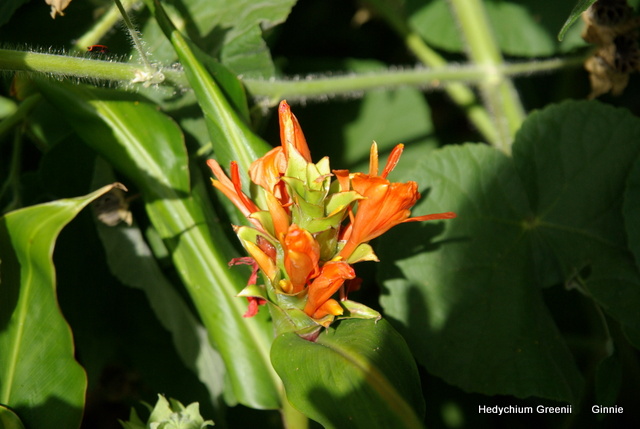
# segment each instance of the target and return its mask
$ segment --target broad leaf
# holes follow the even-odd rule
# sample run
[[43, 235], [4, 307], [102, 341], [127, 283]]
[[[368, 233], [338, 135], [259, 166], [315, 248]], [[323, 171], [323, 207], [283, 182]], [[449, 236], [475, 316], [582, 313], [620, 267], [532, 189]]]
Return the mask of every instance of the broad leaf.
[[297, 0], [238, 0], [231, 2], [224, 0], [206, 0], [206, 9], [210, 13], [206, 22], [208, 32], [215, 30], [222, 34], [219, 48], [221, 62], [238, 74], [250, 77], [270, 78], [275, 76], [275, 68], [268, 48], [262, 37], [263, 32], [284, 21]]
[[425, 411], [416, 365], [403, 339], [384, 319], [377, 322], [373, 320], [346, 320], [322, 333], [315, 342], [304, 340], [294, 333], [286, 333], [277, 337], [272, 346], [271, 355], [274, 366], [284, 383], [288, 400], [306, 415], [322, 424], [326, 428], [373, 428], [377, 427], [410, 428], [422, 428], [421, 419]]
[[[541, 288], [566, 283], [583, 284], [583, 291], [629, 331], [638, 332], [640, 297], [640, 282], [625, 243], [619, 195], [630, 167], [640, 149], [640, 121], [626, 112], [594, 103], [569, 102], [530, 115], [517, 136], [511, 159], [486, 146], [470, 145], [446, 148], [425, 158], [412, 178], [430, 187], [415, 214], [451, 210], [458, 213], [458, 219], [439, 223], [401, 226], [386, 238], [380, 255], [385, 290], [382, 302], [388, 316], [397, 321], [419, 361], [435, 374], [464, 389], [489, 394], [510, 394], [520, 397], [535, 396], [575, 403], [582, 393], [582, 377], [543, 300]], [[573, 295], [567, 292], [566, 305], [571, 306]]]
[[268, 348], [271, 333], [265, 318], [243, 319], [246, 301], [235, 297], [246, 281], [238, 272], [228, 269], [227, 262], [233, 255], [233, 248], [222, 231], [210, 229], [217, 225], [207, 219], [203, 207], [190, 196], [188, 162], [180, 129], [167, 117], [146, 103], [111, 99], [104, 92], [91, 90], [78, 86], [49, 86], [42, 83], [41, 87], [48, 100], [58, 107], [74, 129], [88, 144], [134, 182], [141, 191], [151, 221], [172, 252], [173, 260], [208, 332], [212, 343], [220, 353], [225, 363], [233, 390], [241, 403], [261, 408], [277, 408], [279, 402], [276, 387], [278, 381], [269, 361]]
[[74, 358], [74, 349], [71, 331], [60, 312], [56, 296], [55, 268], [52, 261], [52, 256], [56, 238], [64, 226], [68, 223], [88, 204], [114, 187], [109, 185], [83, 197], [55, 201], [25, 208], [11, 212], [0, 218], [0, 258], [2, 262], [0, 276], [0, 403], [10, 406], [28, 427], [78, 427], [82, 418], [87, 381], [84, 371]]
[[[114, 227], [110, 227], [99, 221], [96, 221], [97, 230], [104, 247], [107, 262], [112, 273], [126, 285], [143, 291], [151, 307], [164, 328], [171, 333], [176, 352], [187, 368], [193, 371], [208, 389], [215, 403], [219, 402], [223, 391], [224, 366], [218, 352], [211, 347], [206, 330], [193, 314], [181, 296], [163, 273], [137, 225]], [[96, 167], [96, 176], [100, 177], [111, 176], [103, 160]], [[101, 180], [96, 177], [94, 181]]]
[[5, 429], [24, 429], [24, 426], [17, 415], [12, 411], [4, 406], [0, 405], [0, 428]]
[[[236, 0], [232, 2], [224, 0], [182, 0], [177, 7], [165, 2], [163, 6], [182, 32], [186, 34], [207, 54], [217, 58], [236, 75], [248, 76], [256, 78], [270, 78], [275, 76], [275, 69], [271, 55], [262, 34], [285, 20], [296, 0]], [[170, 46], [159, 33], [156, 21], [150, 20], [143, 30], [145, 40], [150, 41], [150, 47], [154, 55], [159, 52], [159, 60], [174, 61], [176, 57]]]
[[248, 171], [250, 164], [270, 148], [261, 138], [252, 132], [245, 118], [234, 108], [234, 104], [238, 107], [238, 101], [231, 102], [211, 73], [206, 67], [202, 59], [203, 54], [187, 39], [177, 30], [166, 14], [160, 3], [147, 2], [154, 14], [166, 36], [172, 43], [184, 68], [188, 80], [195, 93], [204, 115], [216, 156], [221, 165], [226, 166], [232, 161], [237, 161], [242, 171]]

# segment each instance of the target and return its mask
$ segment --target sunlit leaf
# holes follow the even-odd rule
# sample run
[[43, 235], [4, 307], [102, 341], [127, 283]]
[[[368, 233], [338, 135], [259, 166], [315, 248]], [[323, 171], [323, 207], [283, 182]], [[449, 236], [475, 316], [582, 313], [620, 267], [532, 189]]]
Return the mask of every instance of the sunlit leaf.
[[345, 320], [320, 335], [315, 343], [305, 340], [294, 333], [281, 334], [274, 342], [271, 353], [274, 366], [284, 382], [288, 400], [306, 415], [322, 424], [326, 428], [370, 428], [375, 427], [420, 428], [424, 407], [417, 369], [404, 340], [385, 320]]
[[172, 43], [184, 68], [188, 80], [195, 93], [204, 115], [216, 156], [221, 165], [227, 166], [232, 161], [237, 161], [242, 171], [248, 171], [250, 164], [270, 148], [260, 137], [253, 133], [241, 112], [234, 109], [234, 105], [240, 105], [237, 100], [233, 102], [227, 96], [209, 69], [205, 65], [206, 61], [201, 59], [203, 54], [193, 43], [182, 35], [171, 22], [160, 4], [148, 1], [148, 5], [153, 12], [159, 24]]
[[189, 179], [188, 162], [181, 132], [174, 122], [145, 102], [111, 99], [106, 93], [77, 86], [50, 86], [42, 84], [42, 88], [48, 100], [58, 107], [74, 129], [89, 145], [134, 182], [141, 191], [149, 217], [172, 253], [173, 260], [208, 332], [212, 343], [220, 353], [225, 363], [232, 388], [241, 403], [262, 408], [277, 408], [279, 401], [276, 389], [278, 382], [269, 362], [268, 347], [271, 334], [264, 316], [248, 320], [241, 317], [246, 310], [244, 301], [235, 297], [246, 281], [238, 271], [228, 269], [227, 263], [233, 254], [233, 247], [220, 230], [211, 230], [217, 225], [207, 219], [203, 207], [192, 199]]
[[82, 418], [87, 380], [84, 371], [74, 358], [74, 348], [71, 332], [59, 309], [56, 294], [55, 268], [52, 261], [52, 256], [56, 238], [64, 226], [68, 223], [90, 202], [112, 189], [114, 185], [108, 185], [86, 196], [55, 201], [25, 208], [11, 212], [0, 218], [0, 259], [2, 263], [0, 273], [0, 403], [10, 406], [29, 427], [78, 427]]
[[[122, 227], [110, 227], [101, 222], [96, 222], [97, 231], [104, 246], [107, 260], [112, 273], [126, 285], [143, 291], [160, 322], [171, 334], [176, 351], [186, 366], [194, 372], [208, 389], [215, 403], [220, 400], [224, 385], [224, 366], [218, 352], [210, 346], [206, 330], [192, 313], [187, 304], [163, 273], [137, 225]], [[110, 174], [102, 162], [96, 170], [96, 175], [103, 177]]]

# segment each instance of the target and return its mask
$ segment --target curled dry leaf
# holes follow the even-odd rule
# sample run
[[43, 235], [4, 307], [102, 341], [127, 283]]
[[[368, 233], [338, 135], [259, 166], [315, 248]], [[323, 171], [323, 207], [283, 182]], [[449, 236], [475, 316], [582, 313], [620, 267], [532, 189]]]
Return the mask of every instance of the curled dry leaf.
[[46, 4], [51, 5], [51, 11], [50, 16], [51, 14], [52, 19], [55, 19], [57, 15], [64, 16], [63, 11], [67, 8], [71, 1], [72, 0], [45, 0]]
[[127, 225], [131, 226], [133, 221], [132, 214], [129, 210], [129, 202], [137, 196], [126, 198], [124, 193], [127, 189], [122, 185], [120, 184], [102, 196], [97, 199], [92, 203], [92, 207], [98, 220], [99, 220], [108, 226], [115, 226], [124, 221]]
[[589, 98], [594, 98], [609, 91], [614, 95], [620, 95], [628, 84], [629, 74], [640, 69], [640, 51], [637, 40], [638, 36], [637, 28], [640, 24], [640, 19], [633, 16], [633, 9], [623, 0], [599, 0], [590, 6], [582, 15], [584, 21], [586, 25], [582, 35], [584, 40], [597, 46], [598, 48], [593, 55], [585, 61], [585, 68], [589, 73], [592, 90]]

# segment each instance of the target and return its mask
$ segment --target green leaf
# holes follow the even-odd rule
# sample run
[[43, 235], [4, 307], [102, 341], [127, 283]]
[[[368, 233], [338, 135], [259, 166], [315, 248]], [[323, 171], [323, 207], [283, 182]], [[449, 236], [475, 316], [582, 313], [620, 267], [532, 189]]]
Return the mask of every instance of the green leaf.
[[[151, 307], [164, 328], [171, 333], [176, 351], [186, 366], [196, 374], [209, 391], [215, 403], [219, 402], [224, 387], [222, 381], [225, 375], [224, 365], [218, 352], [211, 347], [206, 330], [193, 314], [182, 297], [164, 275], [137, 225], [114, 227], [110, 227], [96, 220], [97, 231], [104, 246], [107, 262], [111, 271], [123, 284], [143, 291]], [[112, 177], [103, 161], [96, 166], [96, 177]]]
[[248, 77], [256, 77], [267, 78], [274, 77], [275, 70], [269, 49], [262, 37], [262, 33], [283, 22], [289, 14], [296, 0], [238, 0], [231, 2], [224, 0], [204, 0], [208, 14], [207, 24], [211, 29], [215, 28], [222, 29], [223, 34], [221, 38], [220, 55], [221, 62], [231, 69], [236, 74], [241, 74]]
[[248, 125], [234, 108], [217, 82], [207, 69], [201, 60], [202, 55], [196, 47], [177, 30], [164, 11], [160, 3], [147, 1], [147, 5], [153, 12], [165, 34], [171, 41], [185, 70], [185, 73], [203, 111], [215, 153], [219, 163], [224, 166], [228, 165], [232, 161], [236, 161], [242, 170], [246, 172], [253, 161], [270, 149], [269, 145], [258, 136], [252, 132]]
[[[518, 134], [513, 149], [513, 160], [485, 146], [473, 145], [446, 148], [423, 160], [413, 179], [430, 187], [428, 194], [416, 208], [415, 215], [452, 210], [459, 218], [443, 222], [401, 226], [384, 239], [379, 254], [385, 286], [382, 303], [387, 315], [396, 320], [418, 360], [431, 372], [464, 389], [489, 394], [509, 394], [521, 397], [535, 396], [576, 403], [584, 384], [572, 357], [543, 300], [541, 288], [571, 282], [583, 285], [583, 291], [627, 329], [637, 330], [640, 295], [638, 275], [626, 250], [621, 216], [620, 197], [630, 165], [640, 149], [640, 122], [626, 111], [591, 102], [567, 102], [530, 115]], [[571, 293], [566, 295], [567, 307], [573, 306]]]
[[[179, 23], [180, 30], [186, 34], [205, 52], [217, 58], [236, 75], [266, 78], [275, 77], [275, 68], [268, 47], [263, 38], [263, 33], [268, 31], [285, 20], [296, 0], [257, 0], [238, 0], [231, 2], [224, 0], [185, 0], [180, 2], [178, 9], [167, 3], [162, 4], [174, 23]], [[143, 31], [146, 40], [152, 38], [150, 49], [155, 53], [159, 48], [161, 58], [172, 62], [175, 58], [175, 53], [167, 51], [167, 44], [158, 38], [156, 21], [150, 20]]]
[[[638, 226], [638, 219], [640, 219], [640, 160], [636, 160], [634, 163], [628, 178], [627, 187], [624, 194], [623, 213], [629, 247], [633, 255], [636, 269], [629, 267], [632, 272], [640, 268], [640, 229]], [[628, 338], [635, 347], [640, 348], [640, 325], [633, 328], [627, 326], [625, 332]], [[633, 302], [627, 302], [628, 310], [631, 312], [630, 316], [633, 317], [633, 312], [631, 308], [634, 304]]]
[[304, 340], [294, 333], [286, 333], [277, 337], [273, 344], [271, 354], [273, 364], [284, 383], [288, 400], [304, 414], [328, 428], [422, 428], [421, 417], [424, 412], [424, 407], [417, 369], [404, 340], [385, 320], [346, 320], [322, 333], [315, 342]]
[[16, 10], [21, 6], [29, 0], [4, 0], [0, 5], [0, 26], [1, 26], [8, 22], [11, 18]]
[[558, 40], [562, 41], [567, 32], [572, 25], [580, 18], [581, 14], [589, 8], [596, 0], [580, 0], [576, 5], [565, 22], [558, 34]]
[[115, 95], [78, 86], [50, 85], [41, 84], [41, 88], [47, 99], [55, 105], [85, 142], [135, 183], [141, 191], [150, 220], [172, 252], [172, 258], [208, 332], [212, 343], [224, 360], [232, 387], [240, 403], [259, 408], [277, 408], [279, 404], [277, 389], [279, 382], [270, 364], [268, 354], [271, 332], [265, 315], [250, 319], [243, 318], [246, 302], [235, 297], [246, 281], [238, 271], [229, 270], [227, 263], [234, 254], [232, 245], [218, 225], [208, 219], [204, 207], [190, 195], [188, 163], [180, 129], [167, 117], [145, 102], [113, 99]]
[[147, 428], [154, 429], [202, 429], [215, 424], [210, 420], [205, 421], [200, 414], [198, 402], [192, 403], [186, 407], [178, 401], [173, 399], [168, 400], [162, 395], [158, 395], [158, 399], [146, 424], [141, 422], [134, 409], [132, 409], [130, 421], [124, 422], [120, 421], [124, 429], [143, 429]]
[[515, 164], [532, 205], [533, 213], [532, 224], [527, 225], [533, 228], [534, 260], [542, 263], [535, 271], [549, 273], [543, 287], [558, 281], [584, 280], [585, 291], [610, 315], [620, 322], [628, 337], [636, 347], [640, 347], [640, 319], [637, 309], [640, 304], [640, 277], [627, 246], [622, 209], [622, 198], [630, 171], [640, 152], [640, 121], [626, 110], [613, 108], [596, 102], [566, 102], [532, 115], [518, 135], [513, 150]]
[[4, 406], [0, 405], [0, 428], [5, 429], [25, 429], [24, 426], [17, 415], [12, 411]]
[[622, 383], [622, 366], [618, 356], [614, 353], [601, 361], [598, 365], [596, 371], [595, 383], [596, 403], [606, 407], [616, 406]]
[[84, 371], [74, 358], [74, 349], [71, 331], [59, 310], [56, 295], [55, 269], [51, 260], [56, 239], [64, 226], [68, 223], [90, 202], [112, 189], [115, 185], [108, 185], [86, 196], [61, 200], [29, 207], [11, 212], [0, 218], [0, 258], [2, 265], [0, 286], [0, 403], [10, 406], [29, 427], [78, 427], [82, 418], [87, 381]]

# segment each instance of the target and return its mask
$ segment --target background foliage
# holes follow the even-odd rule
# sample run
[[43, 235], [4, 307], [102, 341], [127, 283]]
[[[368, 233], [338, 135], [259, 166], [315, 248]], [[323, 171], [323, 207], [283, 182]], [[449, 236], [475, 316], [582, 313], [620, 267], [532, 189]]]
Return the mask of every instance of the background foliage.
[[[0, 48], [21, 53], [66, 54], [75, 60], [69, 72], [48, 69], [55, 57], [36, 58], [15, 80], [9, 52], [0, 51], [0, 68], [6, 70], [0, 91], [0, 209], [0, 405], [0, 422], [13, 422], [17, 416], [29, 427], [40, 427], [54, 415], [64, 420], [59, 427], [112, 428], [141, 400], [154, 404], [158, 392], [186, 403], [199, 402], [201, 415], [222, 427], [282, 427], [283, 419], [293, 427], [296, 416], [281, 396], [282, 382], [295, 408], [326, 427], [387, 427], [390, 420], [407, 427], [616, 427], [640, 423], [635, 405], [640, 378], [640, 250], [638, 224], [640, 205], [640, 101], [637, 77], [632, 75], [624, 94], [587, 101], [590, 80], [580, 65], [591, 49], [580, 37], [583, 23], [578, 18], [559, 43], [557, 36], [569, 16], [591, 2], [484, 1], [487, 20], [464, 25], [464, 15], [451, 13], [465, 1], [182, 0], [136, 3], [132, 11], [151, 62], [165, 66], [166, 82], [160, 85], [133, 85], [115, 74], [141, 62], [122, 26], [106, 21], [111, 1], [74, 2], [62, 18], [50, 19], [48, 7], [39, 1], [7, 0], [0, 5]], [[356, 266], [364, 288], [350, 297], [381, 311], [385, 319], [376, 325], [361, 321], [342, 322], [313, 344], [288, 333], [274, 340], [267, 310], [244, 320], [245, 300], [234, 296], [245, 284], [248, 270], [226, 267], [228, 260], [243, 253], [227, 224], [242, 221], [210, 188], [205, 160], [214, 156], [225, 166], [234, 158], [245, 172], [250, 161], [280, 140], [273, 105], [287, 97], [306, 134], [315, 161], [328, 154], [333, 167], [365, 172], [372, 139], [384, 154], [401, 141], [407, 150], [391, 179], [417, 181], [423, 196], [413, 213], [457, 212], [455, 221], [401, 225], [373, 244], [381, 262]], [[93, 210], [79, 210], [100, 196], [96, 190], [117, 180], [129, 189], [115, 216], [132, 212], [133, 225], [105, 226]], [[573, 404], [571, 415], [479, 415], [479, 405], [560, 406]], [[522, 66], [519, 75], [501, 74], [495, 86], [483, 68], [467, 69], [460, 64], [481, 65]], [[405, 77], [419, 63], [445, 71], [419, 82]], [[597, 416], [590, 412], [592, 404], [624, 406], [624, 415]], [[472, 29], [488, 29], [496, 45], [473, 46]], [[83, 52], [94, 42], [110, 46], [106, 55]], [[552, 59], [562, 60], [542, 74], [533, 73]], [[36, 386], [15, 392], [21, 376]], [[372, 353], [370, 344], [384, 345], [381, 353]], [[16, 332], [16, 317], [29, 323]]]

